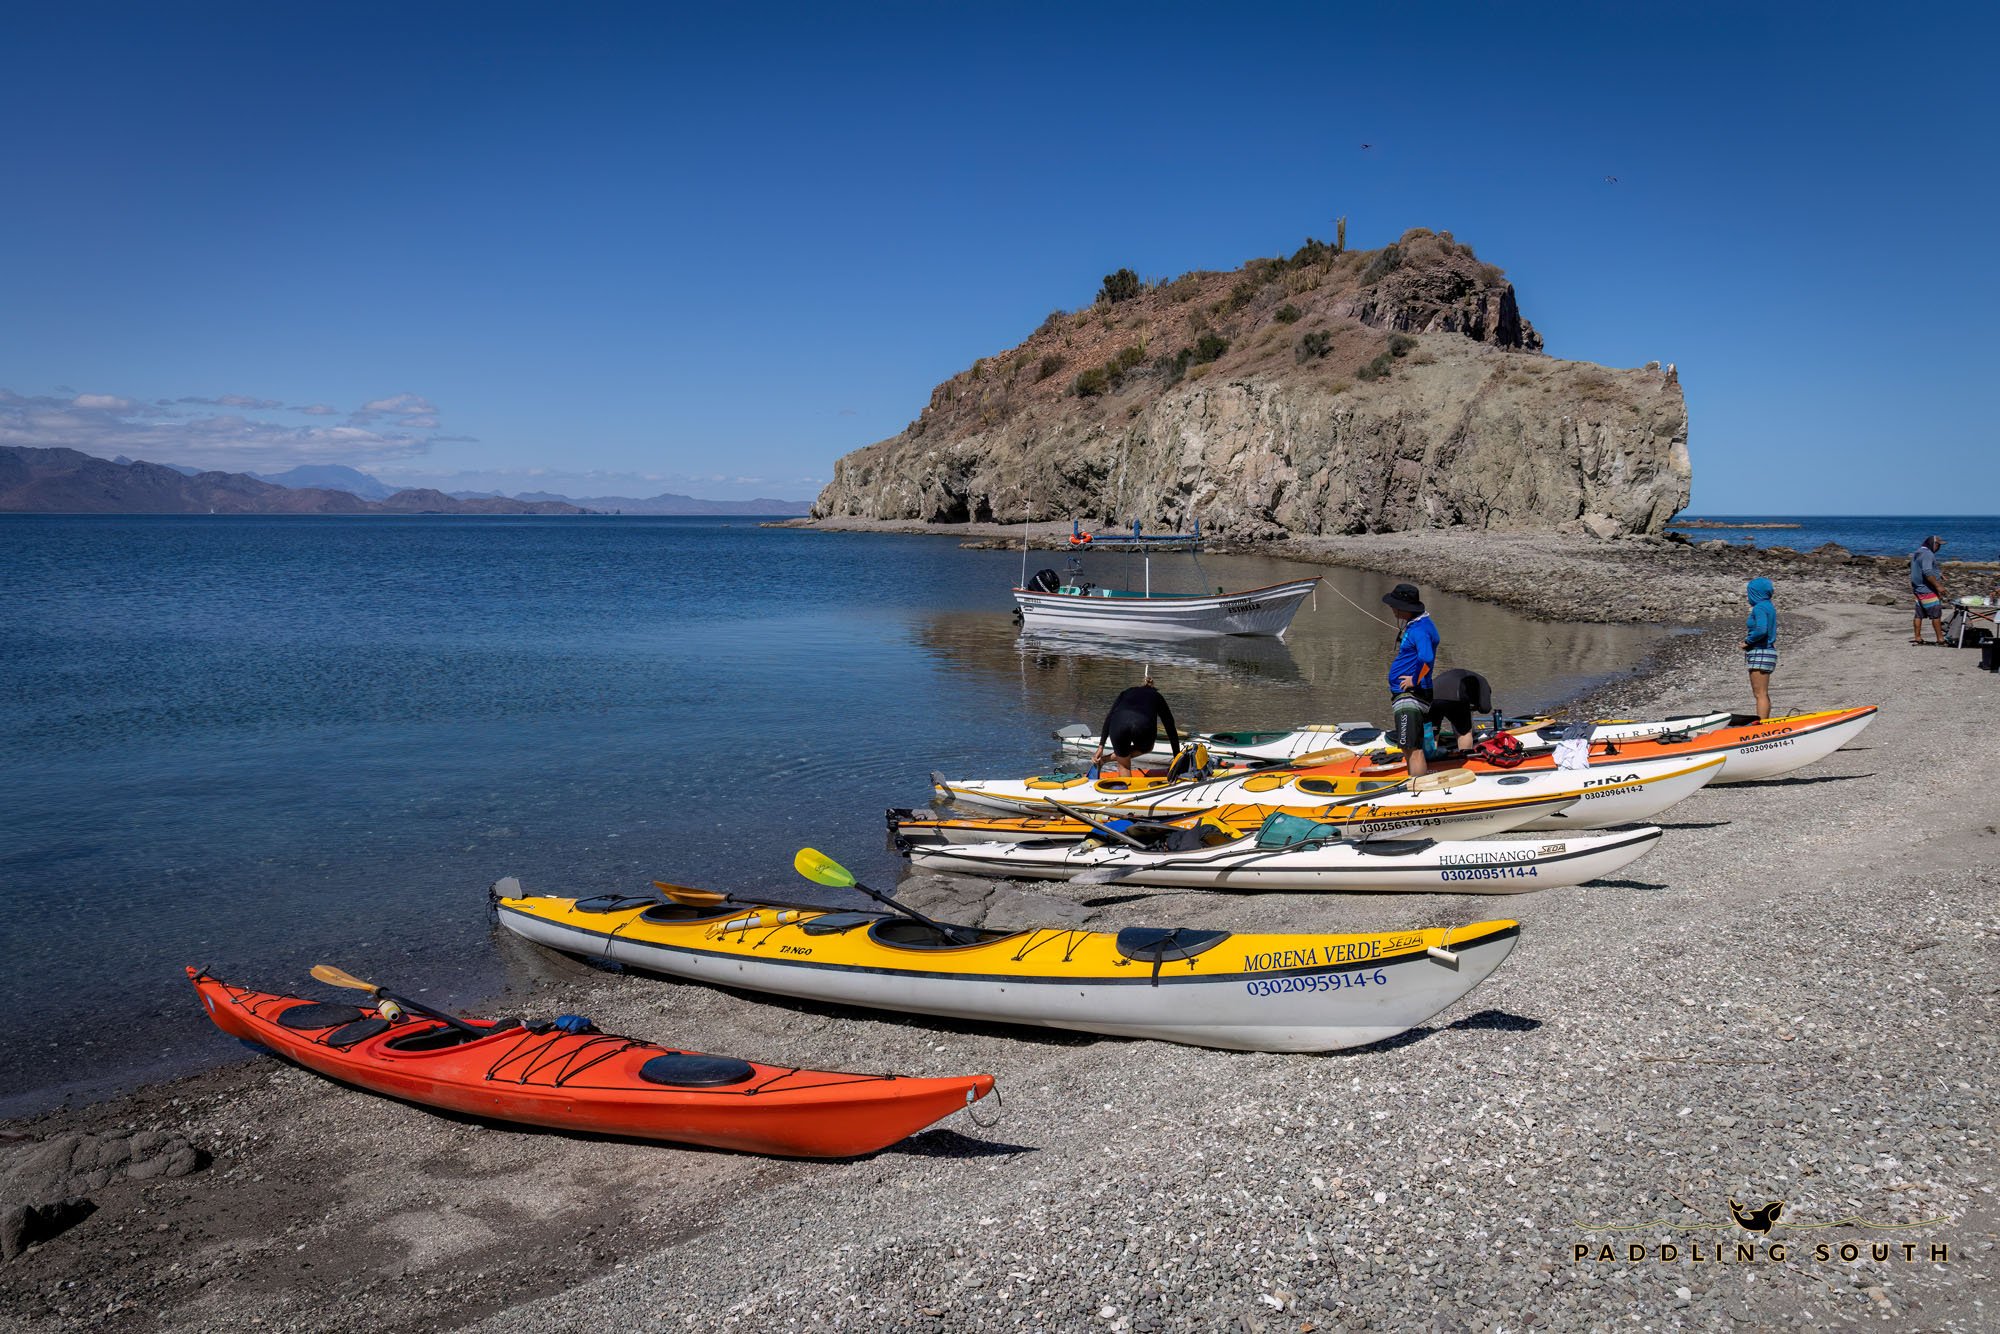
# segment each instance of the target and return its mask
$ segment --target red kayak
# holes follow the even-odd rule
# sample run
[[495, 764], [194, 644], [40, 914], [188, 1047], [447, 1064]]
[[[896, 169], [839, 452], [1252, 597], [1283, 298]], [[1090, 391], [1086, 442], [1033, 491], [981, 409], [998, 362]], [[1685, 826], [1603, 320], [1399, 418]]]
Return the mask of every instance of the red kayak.
[[993, 1086], [992, 1077], [914, 1078], [785, 1068], [675, 1050], [629, 1038], [502, 1020], [447, 1021], [415, 1015], [393, 1023], [377, 1010], [236, 988], [189, 967], [188, 974], [212, 1021], [226, 1033], [257, 1043], [324, 1076], [413, 1103], [491, 1119], [573, 1131], [676, 1142], [779, 1156], [846, 1157], [879, 1151], [984, 1096]]

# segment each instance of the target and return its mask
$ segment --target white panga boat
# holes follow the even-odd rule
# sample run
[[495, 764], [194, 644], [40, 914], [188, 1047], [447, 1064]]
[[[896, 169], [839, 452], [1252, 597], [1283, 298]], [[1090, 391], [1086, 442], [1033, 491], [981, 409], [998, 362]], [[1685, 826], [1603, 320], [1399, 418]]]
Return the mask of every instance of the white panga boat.
[[1067, 579], [1048, 569], [1027, 578], [1025, 537], [1022, 585], [1012, 590], [1024, 629], [1045, 632], [1091, 632], [1165, 638], [1200, 636], [1283, 636], [1300, 606], [1314, 593], [1321, 578], [1317, 576], [1241, 591], [1191, 594], [1156, 592], [1151, 587], [1150, 554], [1157, 549], [1195, 549], [1202, 539], [1198, 520], [1189, 534], [1145, 535], [1136, 520], [1131, 535], [1102, 536], [1082, 533], [1073, 522], [1072, 551], [1100, 548], [1139, 550], [1145, 555], [1145, 582], [1141, 591], [1099, 587], [1083, 580], [1077, 556], [1071, 554]]
[[1122, 841], [1147, 830], [1111, 831], [1084, 841], [1049, 840], [913, 847], [908, 854], [914, 866], [933, 872], [1016, 879], [1067, 880], [1082, 876], [1089, 882], [1152, 887], [1250, 891], [1512, 893], [1579, 885], [1617, 872], [1652, 849], [1664, 831], [1653, 826], [1525, 840], [1341, 839], [1335, 827], [1277, 813], [1257, 831], [1240, 836], [1209, 826], [1173, 830], [1136, 847]]

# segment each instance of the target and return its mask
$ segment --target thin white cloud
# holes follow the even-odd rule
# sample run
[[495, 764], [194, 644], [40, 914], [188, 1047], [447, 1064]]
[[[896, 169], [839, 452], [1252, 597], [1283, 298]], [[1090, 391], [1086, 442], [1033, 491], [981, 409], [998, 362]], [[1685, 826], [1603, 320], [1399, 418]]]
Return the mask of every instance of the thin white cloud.
[[339, 410], [331, 405], [319, 403], [297, 407], [293, 410], [303, 414], [315, 416], [329, 416], [338, 415]]
[[[24, 396], [0, 388], [0, 445], [71, 449], [108, 458], [123, 455], [155, 461], [231, 471], [272, 471], [309, 463], [338, 463], [361, 468], [423, 455], [433, 441], [415, 421], [435, 421], [434, 410], [408, 412], [382, 427], [352, 422], [341, 425], [297, 425], [246, 414], [282, 407], [278, 402], [233, 394], [213, 399], [186, 397], [144, 406], [121, 395]], [[177, 405], [247, 407], [247, 411], [196, 414], [177, 410]]]

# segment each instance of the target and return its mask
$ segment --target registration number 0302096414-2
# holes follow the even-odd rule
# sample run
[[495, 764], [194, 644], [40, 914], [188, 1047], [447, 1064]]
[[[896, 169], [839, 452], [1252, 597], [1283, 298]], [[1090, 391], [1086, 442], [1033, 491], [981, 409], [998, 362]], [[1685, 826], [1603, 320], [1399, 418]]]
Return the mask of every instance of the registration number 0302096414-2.
[[1372, 985], [1386, 985], [1387, 977], [1382, 969], [1324, 973], [1251, 980], [1245, 984], [1247, 994], [1254, 996], [1269, 996], [1287, 993], [1332, 991], [1344, 988]]

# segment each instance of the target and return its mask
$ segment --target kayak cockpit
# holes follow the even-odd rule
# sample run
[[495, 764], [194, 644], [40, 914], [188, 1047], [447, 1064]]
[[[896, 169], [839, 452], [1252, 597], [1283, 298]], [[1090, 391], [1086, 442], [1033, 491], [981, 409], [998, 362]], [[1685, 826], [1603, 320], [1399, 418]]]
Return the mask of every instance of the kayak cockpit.
[[978, 928], [955, 927], [956, 932], [971, 934], [974, 938], [970, 940], [956, 938], [930, 923], [902, 917], [878, 919], [868, 932], [869, 938], [879, 944], [897, 949], [931, 951], [981, 947], [1026, 934], [1022, 931], [1007, 931]]
[[409, 1031], [387, 1039], [382, 1045], [383, 1050], [403, 1054], [426, 1054], [465, 1045], [500, 1033], [513, 1031], [522, 1027], [520, 1019], [504, 1019], [485, 1027], [474, 1028], [442, 1023]]

